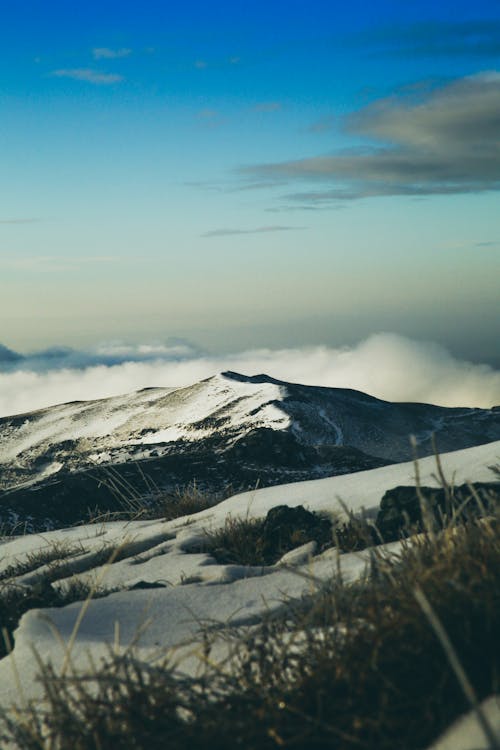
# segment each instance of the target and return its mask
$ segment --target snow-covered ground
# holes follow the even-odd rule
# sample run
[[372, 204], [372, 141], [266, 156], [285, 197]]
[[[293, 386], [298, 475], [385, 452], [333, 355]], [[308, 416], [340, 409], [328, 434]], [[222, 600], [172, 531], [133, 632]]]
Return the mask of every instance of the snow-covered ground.
[[[270, 507], [281, 504], [292, 506], [303, 505], [311, 510], [336, 513], [342, 512], [342, 505], [355, 512], [365, 509], [368, 515], [375, 513], [378, 508], [380, 500], [386, 489], [400, 485], [415, 485], [415, 465], [412, 461], [340, 476], [276, 486], [249, 492], [230, 498], [219, 505], [198, 515], [198, 520], [205, 519], [217, 523], [228, 513], [257, 517], [265, 515]], [[494, 465], [500, 466], [500, 440], [484, 445], [444, 454], [440, 458], [447, 482], [459, 485], [469, 481], [496, 481], [490, 467]], [[440, 486], [435, 457], [422, 458], [418, 463], [420, 482], [423, 486]]]
[[[315, 556], [313, 543], [293, 551], [275, 565], [262, 568], [218, 564], [209, 554], [193, 551], [205, 530], [223, 526], [227, 517], [263, 517], [275, 505], [304, 505], [311, 510], [334, 514], [342, 511], [341, 501], [351, 510], [375, 512], [386, 489], [402, 484], [415, 484], [415, 466], [407, 463], [344, 476], [274, 487], [234, 496], [215, 507], [195, 515], [168, 522], [156, 521], [117, 522], [83, 526], [5, 540], [1, 544], [0, 573], [15, 561], [22, 561], [39, 549], [52, 549], [59, 544], [73, 549], [73, 555], [64, 560], [65, 578], [54, 584], [63, 588], [73, 576], [120, 591], [91, 601], [73, 638], [72, 633], [82, 612], [82, 603], [75, 603], [60, 609], [32, 610], [24, 615], [15, 634], [15, 647], [11, 656], [0, 661], [0, 705], [5, 706], [37, 695], [39, 688], [34, 678], [38, 668], [33, 652], [58, 667], [64, 662], [68, 645], [74, 639], [70, 657], [73, 664], [82, 666], [107, 654], [110, 647], [125, 649], [134, 643], [139, 656], [148, 659], [169, 649], [184, 671], [193, 672], [199, 666], [197, 638], [205, 625], [217, 630], [255, 624], [265, 615], [277, 611], [286, 600], [300, 597], [341, 570], [345, 580], [353, 581], [363, 575], [370, 550], [338, 556], [334, 548]], [[469, 481], [491, 481], [495, 477], [490, 467], [500, 463], [500, 442], [443, 455], [441, 459], [446, 478], [459, 484]], [[418, 463], [422, 485], [437, 485], [435, 459], [429, 456]], [[108, 566], [96, 565], [95, 556], [105, 548], [110, 552], [121, 544], [128, 557]], [[18, 584], [32, 584], [43, 577], [44, 567], [19, 577]], [[388, 553], [397, 554], [398, 544], [388, 545]]]

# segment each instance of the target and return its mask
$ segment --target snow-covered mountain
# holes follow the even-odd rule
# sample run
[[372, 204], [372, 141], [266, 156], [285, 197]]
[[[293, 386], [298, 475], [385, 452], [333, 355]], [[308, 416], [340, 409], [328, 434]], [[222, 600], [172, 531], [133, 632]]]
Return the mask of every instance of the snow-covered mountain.
[[75, 402], [0, 419], [0, 514], [15, 513], [21, 518], [30, 516], [67, 524], [81, 517], [81, 507], [107, 506], [110, 490], [100, 480], [111, 467], [119, 472], [123, 483], [145, 493], [148, 486], [171, 489], [195, 481], [210, 490], [220, 491], [224, 486], [246, 489], [257, 484], [270, 485], [359, 471], [413, 458], [408, 436], [415, 435], [421, 457], [433, 452], [431, 437], [434, 433], [441, 452], [469, 447], [500, 439], [500, 409], [445, 408], [425, 404], [385, 402], [355, 390], [306, 386], [282, 382], [264, 375], [248, 377], [229, 371], [181, 389], [152, 388], [122, 396], [88, 402]]

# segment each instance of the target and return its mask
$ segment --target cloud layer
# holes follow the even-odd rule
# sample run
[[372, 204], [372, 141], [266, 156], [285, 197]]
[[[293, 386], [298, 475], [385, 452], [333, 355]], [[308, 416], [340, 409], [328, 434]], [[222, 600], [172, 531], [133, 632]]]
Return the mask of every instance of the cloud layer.
[[500, 373], [489, 366], [458, 360], [443, 348], [430, 342], [418, 342], [393, 334], [377, 334], [351, 348], [316, 347], [278, 350], [262, 349], [228, 355], [210, 356], [202, 354], [188, 343], [181, 340], [162, 345], [131, 346], [115, 344], [80, 352], [62, 347], [18, 359], [12, 351], [0, 348], [0, 416], [29, 411], [62, 402], [108, 397], [150, 386], [174, 387], [187, 385], [227, 369], [249, 374], [265, 373], [283, 380], [307, 384], [357, 389], [384, 399], [396, 401], [418, 401], [450, 406], [490, 407], [500, 403]]
[[415, 88], [411, 92], [380, 99], [345, 118], [344, 129], [351, 135], [367, 140], [367, 145], [325, 155], [285, 162], [246, 167], [239, 171], [247, 177], [260, 179], [316, 182], [322, 184], [320, 189], [294, 194], [293, 198], [315, 202], [389, 195], [421, 195], [477, 192], [500, 189], [500, 71], [490, 71], [456, 80], [436, 88]]

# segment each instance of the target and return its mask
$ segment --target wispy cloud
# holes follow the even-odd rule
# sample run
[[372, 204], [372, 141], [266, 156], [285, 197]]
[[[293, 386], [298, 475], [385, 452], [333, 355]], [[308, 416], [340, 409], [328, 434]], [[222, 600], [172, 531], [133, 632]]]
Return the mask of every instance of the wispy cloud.
[[257, 103], [251, 107], [252, 111], [260, 113], [270, 113], [279, 111], [283, 109], [283, 104], [278, 101], [263, 101]]
[[500, 188], [500, 75], [499, 71], [489, 71], [456, 80], [429, 90], [417, 89], [410, 94], [399, 94], [378, 100], [345, 118], [342, 125], [347, 133], [368, 140], [370, 145], [292, 161], [241, 168], [238, 172], [251, 180], [259, 179], [315, 182], [329, 187], [297, 193], [291, 196], [294, 200], [317, 202], [348, 200], [373, 196], [450, 194], [496, 190]]
[[307, 128], [307, 132], [317, 133], [321, 133], [329, 131], [333, 129], [338, 123], [338, 118], [333, 115], [326, 115], [313, 123]]
[[201, 234], [201, 237], [207, 238], [228, 236], [235, 235], [242, 235], [288, 231], [302, 230], [306, 227], [272, 225], [270, 226], [266, 226], [249, 229], [226, 228], [222, 228], [214, 230]]
[[197, 112], [196, 117], [200, 125], [205, 128], [214, 129], [222, 126], [227, 122], [227, 118], [222, 115], [218, 110], [207, 107]]
[[228, 57], [210, 57], [209, 59], [203, 58], [199, 58], [192, 62], [192, 61], [188, 63], [189, 67], [193, 67], [199, 70], [203, 70], [208, 68], [212, 70], [215, 69], [221, 69], [240, 66], [243, 60], [237, 55], [233, 55]]
[[197, 113], [197, 117], [201, 119], [210, 120], [217, 119], [220, 115], [220, 114], [217, 110], [208, 108], [206, 108], [201, 110]]
[[[345, 204], [337, 203], [334, 205], [330, 205], [330, 203], [325, 203], [325, 205], [321, 205], [321, 203], [306, 203], [302, 204], [298, 203], [291, 203], [287, 204], [285, 203], [279, 206], [270, 206], [264, 209], [265, 212], [270, 213], [308, 212], [314, 212], [326, 210], [330, 211], [333, 210], [340, 210], [345, 208]], [[293, 200], [295, 196], [288, 196], [289, 199]]]
[[[258, 182], [248, 182], [241, 184], [235, 184], [237, 185], [231, 183], [223, 187], [224, 192], [230, 193], [237, 192], [243, 192], [256, 190], [260, 190], [264, 188], [269, 188], [270, 186], [269, 182], [265, 180], [262, 180]], [[281, 181], [275, 180], [277, 181], [273, 181], [273, 187], [287, 184], [286, 180]]]
[[14, 218], [10, 219], [0, 219], [0, 225], [5, 225], [28, 224], [37, 223], [41, 221], [39, 218]]
[[497, 57], [500, 52], [500, 20], [496, 19], [480, 19], [456, 22], [433, 21], [382, 28], [366, 32], [358, 36], [358, 41], [372, 49], [371, 54], [378, 54], [409, 57], [453, 57], [474, 58]]
[[[271, 183], [267, 180], [263, 180], [256, 182], [244, 182], [232, 180], [220, 181], [218, 183], [207, 181], [185, 181], [183, 184], [187, 187], [197, 188], [213, 192], [226, 193], [231, 193], [255, 191], [287, 184], [287, 180], [285, 179], [280, 182], [276, 180]], [[213, 124], [221, 124], [226, 121], [221, 118]], [[210, 124], [210, 117], [207, 123], [205, 124]]]
[[104, 47], [99, 47], [92, 50], [93, 57], [98, 60], [99, 59], [115, 59], [124, 58], [130, 56], [133, 51], [129, 48], [121, 48], [115, 49]]
[[123, 81], [124, 77], [121, 75], [113, 73], [108, 73], [88, 68], [73, 68], [71, 69], [59, 69], [52, 72], [51, 75], [58, 78], [66, 78], [89, 83], [96, 85], [111, 85]]
[[475, 246], [478, 247], [484, 248], [485, 247], [496, 247], [500, 246], [500, 240], [495, 240], [497, 241], [487, 241], [477, 242]]

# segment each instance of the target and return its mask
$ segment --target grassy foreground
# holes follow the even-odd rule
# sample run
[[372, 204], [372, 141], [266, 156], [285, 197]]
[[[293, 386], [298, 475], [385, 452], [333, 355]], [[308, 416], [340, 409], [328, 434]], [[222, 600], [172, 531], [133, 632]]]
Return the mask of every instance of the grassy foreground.
[[[422, 750], [470, 705], [450, 661], [450, 646], [456, 653], [478, 701], [499, 690], [500, 672], [500, 527], [497, 516], [475, 520], [437, 533], [423, 534], [406, 546], [399, 560], [390, 562], [374, 551], [371, 569], [364, 582], [349, 586], [336, 581], [286, 610], [284, 617], [265, 623], [245, 638], [234, 638], [231, 670], [221, 671], [207, 661], [206, 674], [197, 680], [180, 680], [167, 666], [148, 668], [130, 656], [110, 655], [109, 662], [97, 672], [85, 676], [57, 675], [47, 665], [41, 671], [46, 703], [3, 717], [2, 740], [24, 750], [128, 750], [240, 748], [247, 750], [283, 748], [349, 750], [360, 747], [375, 750]], [[436, 622], [441, 624], [446, 635], [448, 654], [436, 634]]]

